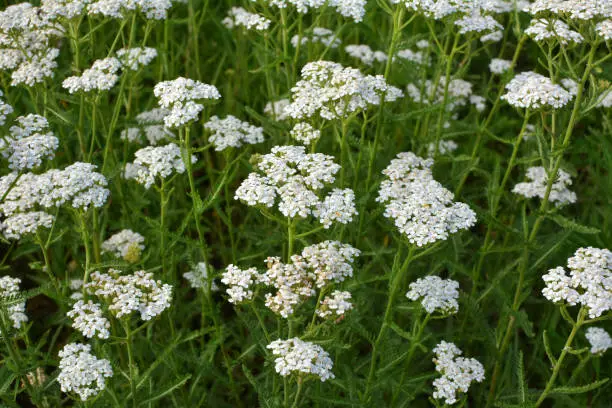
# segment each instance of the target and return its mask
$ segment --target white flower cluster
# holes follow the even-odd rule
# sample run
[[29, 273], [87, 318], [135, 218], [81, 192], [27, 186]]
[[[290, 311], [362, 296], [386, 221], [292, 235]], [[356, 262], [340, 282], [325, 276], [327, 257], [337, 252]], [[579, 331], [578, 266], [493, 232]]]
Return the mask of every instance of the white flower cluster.
[[597, 24], [596, 27], [596, 31], [599, 36], [603, 39], [607, 41], [612, 40], [612, 19], [608, 19]]
[[167, 18], [167, 11], [172, 7], [172, 0], [94, 0], [87, 6], [89, 15], [102, 15], [108, 17], [120, 19], [125, 18], [127, 14], [134, 11], [138, 11], [144, 15], [148, 19], [162, 20]]
[[458, 310], [458, 304], [457, 300], [459, 296], [459, 282], [449, 279], [445, 280], [435, 276], [426, 276], [428, 277], [418, 279], [409, 285], [410, 289], [406, 294], [406, 297], [414, 301], [420, 300], [423, 307], [427, 313], [431, 314], [437, 312], [444, 314], [455, 314]]
[[83, 15], [90, 0], [41, 0], [41, 10], [55, 20], [59, 19], [61, 17], [69, 20]]
[[228, 13], [227, 17], [221, 23], [230, 29], [237, 27], [243, 27], [247, 30], [265, 31], [269, 28], [271, 21], [264, 17], [254, 13], [250, 13], [242, 7], [232, 7]]
[[332, 283], [338, 283], [353, 275], [353, 269], [351, 264], [360, 253], [360, 251], [347, 244], [336, 241], [325, 241], [305, 248], [300, 255], [293, 255], [289, 264], [282, 263], [278, 257], [270, 257], [266, 259], [267, 271], [259, 277], [259, 282], [274, 287], [277, 291], [274, 295], [267, 293], [265, 297], [267, 307], [285, 318], [294, 313], [294, 307], [315, 294], [315, 287], [321, 289]]
[[267, 346], [275, 357], [275, 369], [277, 373], [284, 377], [294, 374], [300, 375], [304, 374], [317, 376], [323, 382], [329, 379], [336, 378], [332, 372], [333, 362], [326, 351], [320, 346], [312, 343], [303, 341], [298, 338], [291, 338], [293, 339], [283, 340], [279, 339], [274, 341]]
[[124, 129], [121, 133], [121, 139], [130, 142], [137, 143], [141, 143], [141, 136], [144, 134], [150, 145], [156, 146], [159, 142], [175, 137], [175, 134], [167, 127], [163, 124], [165, 116], [170, 114], [169, 110], [161, 108], [156, 108], [138, 114], [135, 119], [139, 126], [140, 127], [132, 127]]
[[322, 202], [317, 194], [327, 184], [333, 183], [340, 166], [333, 162], [333, 157], [318, 153], [306, 154], [304, 146], [275, 146], [270, 153], [262, 156], [256, 166], [264, 175], [254, 172], [249, 175], [236, 190], [235, 199], [241, 200], [251, 206], [260, 205], [271, 207], [276, 203], [276, 197], [280, 198], [278, 209], [285, 217], [292, 218], [298, 217], [303, 218], [313, 215], [327, 228], [334, 222], [349, 223], [357, 213], [354, 203], [354, 193], [349, 189], [342, 190], [334, 189]]
[[299, 35], [294, 35], [291, 39], [291, 43], [294, 48], [298, 46], [298, 44], [303, 45], [310, 43], [316, 44], [317, 43], [323, 44], [326, 47], [333, 48], [337, 48], [341, 44], [341, 40], [335, 37], [334, 32], [326, 28], [320, 27], [315, 27], [300, 37]]
[[205, 129], [212, 133], [208, 141], [214, 145], [216, 151], [222, 151], [229, 147], [239, 148], [244, 144], [253, 144], [262, 143], [264, 140], [263, 128], [252, 125], [247, 122], [242, 121], [232, 115], [228, 115], [226, 118], [222, 119], [216, 116], [211, 117], [209, 121], [204, 124]]
[[317, 116], [328, 120], [345, 118], [350, 115], [366, 109], [372, 105], [379, 105], [383, 96], [387, 102], [392, 102], [403, 96], [402, 91], [394, 86], [388, 85], [382, 75], [363, 75], [359, 70], [352, 68], [346, 68], [337, 63], [328, 61], [315, 61], [307, 64], [302, 68], [301, 78], [291, 90], [292, 94], [292, 103], [285, 109], [285, 113], [295, 119], [311, 118]]
[[107, 339], [110, 335], [109, 329], [110, 327], [110, 322], [103, 316], [101, 307], [98, 303], [94, 303], [90, 300], [86, 303], [82, 300], [78, 300], [67, 314], [68, 317], [74, 321], [72, 327], [81, 332], [86, 338], [92, 338], [96, 336], [101, 339]]
[[196, 119], [205, 106], [196, 102], [205, 100], [212, 101], [216, 101], [222, 97], [215, 86], [204, 83], [183, 77], [170, 81], [164, 81], [155, 85], [154, 90], [154, 94], [159, 100], [159, 104], [162, 108], [169, 109], [170, 113], [164, 117], [164, 121], [165, 125], [171, 128], [180, 127]]
[[53, 43], [59, 38], [63, 36], [63, 30], [60, 25], [54, 22], [49, 14], [39, 7], [34, 7], [31, 3], [23, 2], [6, 7], [0, 14], [0, 71], [11, 71], [11, 86], [22, 84], [32, 86], [54, 76], [53, 70], [57, 67], [56, 59], [59, 55], [59, 49], [54, 47]]
[[153, 278], [153, 274], [142, 270], [129, 275], [121, 275], [121, 270], [109, 269], [107, 274], [96, 271], [91, 274], [91, 282], [85, 284], [85, 291], [90, 295], [94, 295], [108, 305], [108, 309], [118, 318], [129, 315], [134, 312], [139, 312], [141, 319], [147, 321], [160, 314], [169, 307], [172, 297], [172, 286], [165, 284]]
[[460, 202], [453, 202], [453, 194], [434, 179], [431, 170], [434, 161], [430, 159], [423, 159], [410, 152], [401, 152], [382, 173], [388, 178], [381, 183], [377, 201], [385, 204], [385, 216], [394, 220], [397, 228], [413, 244], [421, 246], [441, 240], [446, 240], [450, 234], [473, 226], [477, 220], [475, 214], [468, 205]]
[[[135, 159], [133, 163], [127, 163], [125, 170], [125, 179], [134, 179], [148, 189], [155, 183], [156, 178], [165, 179], [174, 173], [183, 174], [186, 169], [181, 149], [174, 142], [167, 145], [154, 147], [150, 146], [135, 151]], [[197, 161], [196, 157], [192, 155], [191, 159], [193, 164]]]
[[0, 231], [5, 238], [18, 240], [19, 239], [26, 235], [33, 235], [41, 228], [48, 229], [52, 227], [54, 220], [53, 216], [43, 211], [31, 211], [24, 213], [18, 213], [6, 218], [4, 221], [0, 221]]
[[546, 285], [542, 292], [547, 299], [555, 303], [565, 302], [571, 305], [579, 304], [588, 309], [588, 313], [591, 318], [595, 318], [612, 309], [612, 252], [606, 249], [588, 247], [578, 249], [572, 257], [568, 259], [569, 277], [563, 267], [559, 267], [552, 269], [542, 277]]
[[5, 139], [0, 138], [0, 151], [3, 157], [7, 158], [9, 162], [9, 169], [16, 171], [21, 171], [37, 167], [42, 164], [43, 159], [52, 159], [54, 156], [59, 144], [58, 140], [48, 128], [48, 122], [44, 117], [34, 114], [30, 114], [25, 116], [21, 116], [16, 119], [16, 125], [11, 126], [9, 135]]
[[[402, 59], [408, 61], [421, 65], [428, 65], [430, 61], [428, 59], [425, 54], [421, 51], [414, 51], [410, 49], [402, 49], [397, 52], [394, 58], [394, 62], [398, 61], [398, 59]], [[426, 40], [427, 45], [425, 48], [429, 46]], [[418, 43], [417, 46], [418, 48]]]
[[[458, 147], [457, 143], [452, 140], [440, 140], [438, 144], [438, 155], [445, 155], [450, 154], [455, 151], [456, 151]], [[434, 158], [435, 152], [436, 151], [435, 146], [436, 148], [435, 142], [433, 142], [427, 145], [427, 156], [430, 158]]]
[[284, 121], [290, 117], [285, 111], [286, 107], [290, 105], [289, 99], [283, 99], [276, 101], [267, 103], [264, 109], [264, 113], [272, 118], [277, 121]]
[[546, 108], [550, 107], [556, 109], [563, 107], [573, 99], [572, 95], [561, 86], [553, 83], [551, 79], [531, 71], [518, 74], [506, 85], [507, 93], [501, 97], [514, 107], [531, 109]]
[[121, 62], [122, 67], [132, 71], [137, 71], [142, 68], [149, 65], [158, 54], [156, 49], [148, 47], [138, 47], [134, 48], [125, 48], [121, 49], [116, 52], [117, 59]]
[[90, 92], [94, 90], [101, 91], [108, 91], [115, 85], [119, 78], [118, 73], [122, 66], [120, 60], [112, 57], [97, 60], [92, 64], [91, 68], [85, 69], [80, 76], [72, 76], [65, 79], [61, 86], [66, 89], [72, 94], [76, 92]]
[[596, 107], [597, 106], [598, 107], [608, 108], [612, 107], [612, 87], [608, 87], [598, 98]]
[[290, 136], [297, 141], [307, 146], [319, 139], [321, 135], [321, 131], [312, 127], [311, 125], [305, 122], [299, 122], [294, 126], [290, 132]]
[[207, 269], [207, 264], [204, 262], [199, 262], [192, 271], [187, 272], [183, 274], [183, 277], [189, 282], [191, 287], [195, 289], [203, 289], [208, 290], [210, 283], [210, 291], [219, 291], [219, 288], [215, 282], [210, 280]]
[[544, 19], [533, 19], [530, 23], [529, 27], [525, 30], [525, 34], [533, 37], [535, 41], [539, 42], [551, 39], [557, 40], [560, 44], [565, 45], [569, 43], [581, 43], [584, 39], [582, 35], [575, 31], [570, 29], [566, 23], [560, 20], [555, 20], [551, 21]]
[[367, 45], [346, 45], [345, 48], [346, 53], [350, 56], [359, 60], [366, 65], [372, 66], [374, 62], [385, 62], [388, 58], [385, 52], [379, 51], [374, 51]]
[[[458, 27], [461, 34], [474, 33], [485, 33], [488, 38], [481, 38], [482, 41], [496, 41], [501, 38], [503, 26], [496, 21], [489, 13], [500, 13], [510, 11], [514, 9], [512, 2], [497, 1], [489, 0], [391, 0], [391, 4], [404, 4], [408, 9], [421, 13], [427, 17], [437, 20], [441, 20], [446, 17], [453, 16], [453, 22]], [[489, 34], [495, 34], [493, 37]]]
[[122, 258], [126, 260], [131, 260], [137, 258], [145, 248], [144, 241], [144, 237], [140, 234], [129, 229], [125, 229], [113, 235], [101, 244], [102, 253], [112, 253], [115, 257]]
[[228, 302], [236, 304], [252, 299], [253, 295], [252, 286], [260, 281], [260, 276], [255, 267], [243, 270], [232, 264], [229, 264], [222, 276], [221, 282], [228, 286], [226, 292], [229, 296]]
[[318, 316], [322, 318], [326, 318], [335, 315], [336, 317], [345, 315], [344, 314], [353, 308], [353, 305], [350, 301], [352, 297], [350, 292], [344, 291], [336, 291], [331, 292], [331, 296], [326, 296], [322, 301], [316, 312]]
[[573, 20], [592, 20], [598, 18], [608, 18], [612, 16], [612, 4], [607, 0], [536, 0], [532, 3], [524, 6], [523, 10], [533, 15], [544, 14], [554, 14], [567, 17]]
[[78, 343], [69, 343], [59, 353], [60, 360], [59, 365], [60, 372], [57, 379], [63, 392], [74, 392], [84, 401], [104, 390], [106, 386], [105, 379], [112, 377], [113, 371], [110, 362], [105, 359], [99, 359], [91, 354], [91, 346]]
[[317, 9], [325, 6], [335, 8], [338, 13], [347, 18], [351, 18], [356, 22], [361, 22], [365, 14], [365, 7], [368, 0], [266, 0], [269, 5], [281, 8], [285, 8], [289, 5], [296, 7], [297, 11], [302, 14], [306, 13], [311, 9]]
[[[415, 84], [411, 83], [407, 85], [407, 93], [410, 99], [417, 103], [428, 105], [433, 104], [441, 104], [444, 102], [445, 86], [446, 80], [442, 77], [438, 82], [437, 88], [434, 82], [427, 80], [422, 84]], [[447, 101], [446, 110], [451, 111], [458, 107], [466, 105], [472, 92], [472, 84], [462, 79], [451, 79], [448, 85]]]
[[4, 201], [0, 202], [0, 213], [6, 217], [1, 227], [6, 229], [13, 238], [19, 238], [24, 234], [32, 233], [39, 227], [49, 227], [53, 220], [52, 216], [43, 214], [28, 214], [36, 208], [51, 209], [67, 204], [74, 208], [87, 210], [91, 206], [99, 208], [103, 206], [109, 195], [106, 178], [93, 170], [97, 167], [88, 163], [77, 162], [62, 170], [53, 169], [39, 175], [31, 173], [26, 173], [19, 175], [12, 173], [0, 178], [0, 197], [5, 196]]
[[489, 66], [491, 73], [500, 75], [508, 71], [512, 68], [512, 61], [497, 58], [493, 58], [490, 63]]
[[471, 95], [469, 99], [470, 102], [475, 108], [478, 112], [482, 112], [485, 110], [486, 106], [486, 98], [483, 97], [479, 95]]
[[[18, 329], [20, 328], [22, 324], [28, 321], [28, 317], [25, 313], [26, 309], [26, 302], [13, 302], [20, 294], [19, 287], [21, 280], [18, 278], [13, 278], [9, 276], [2, 276], [0, 279], [0, 302], [4, 302], [8, 301], [9, 303], [6, 307], [9, 319], [12, 321], [13, 328]], [[0, 337], [2, 334], [0, 330]]]
[[[540, 199], [544, 199], [548, 182], [548, 175], [546, 170], [541, 166], [528, 168], [526, 176], [531, 181], [519, 183], [512, 189], [513, 193], [521, 195], [527, 198], [539, 197]], [[553, 183], [548, 200], [553, 203], [559, 206], [576, 202], [577, 198], [576, 194], [569, 190], [568, 186], [572, 184], [571, 176], [566, 172], [560, 169], [558, 172], [556, 181]]]
[[589, 342], [591, 346], [590, 350], [592, 354], [602, 355], [608, 349], [612, 348], [612, 339], [608, 332], [602, 328], [596, 327], [589, 327], [586, 331], [585, 336]]
[[445, 341], [441, 341], [433, 350], [436, 356], [433, 360], [437, 371], [443, 375], [432, 382], [435, 390], [432, 396], [436, 399], [444, 399], [446, 404], [451, 405], [457, 402], [457, 392], [466, 393], [473, 381], [482, 382], [485, 378], [485, 374], [484, 369], [481, 363], [475, 359], [460, 357], [462, 352], [455, 344]]
[[[2, 126], [5, 124], [7, 116], [11, 114], [14, 110], [13, 110], [12, 106], [0, 99], [0, 126]], [[0, 98], [4, 95], [2, 91], [0, 91]]]

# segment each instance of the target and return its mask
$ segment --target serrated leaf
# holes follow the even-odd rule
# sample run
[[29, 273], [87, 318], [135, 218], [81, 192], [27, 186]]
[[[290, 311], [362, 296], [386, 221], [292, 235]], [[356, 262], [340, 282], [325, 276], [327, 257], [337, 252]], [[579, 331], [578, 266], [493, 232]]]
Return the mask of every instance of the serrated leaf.
[[556, 364], [556, 360], [550, 346], [548, 339], [547, 331], [545, 329], [543, 332], [543, 342], [546, 354], [547, 354], [549, 360], [553, 366]]
[[551, 394], [578, 394], [588, 392], [598, 388], [607, 382], [608, 382], [609, 378], [604, 378], [606, 379], [599, 380], [590, 384], [581, 386], [567, 387], [560, 387], [554, 388], [551, 392]]
[[584, 234], [596, 234], [600, 233], [600, 230], [596, 228], [582, 225], [577, 223], [576, 222], [557, 214], [553, 215], [550, 215], [547, 217], [556, 223], [563, 228], [567, 230], [578, 232]]

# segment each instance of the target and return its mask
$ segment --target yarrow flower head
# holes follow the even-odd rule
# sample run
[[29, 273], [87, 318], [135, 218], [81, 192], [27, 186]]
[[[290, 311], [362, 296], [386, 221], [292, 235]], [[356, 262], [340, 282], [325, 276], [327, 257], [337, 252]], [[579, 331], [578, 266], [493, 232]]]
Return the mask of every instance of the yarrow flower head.
[[324, 318], [332, 317], [333, 318], [344, 316], [345, 313], [353, 308], [353, 305], [350, 301], [352, 297], [350, 292], [334, 290], [330, 296], [326, 296], [321, 302], [316, 312], [319, 317]]
[[285, 111], [286, 107], [290, 105], [289, 99], [280, 99], [280, 100], [272, 102], [267, 103], [264, 109], [264, 113], [272, 118], [277, 121], [284, 121], [290, 117]]
[[292, 89], [292, 102], [285, 110], [286, 114], [298, 120], [320, 116], [323, 119], [331, 120], [345, 118], [354, 113], [364, 110], [373, 105], [379, 105], [383, 96], [387, 102], [392, 102], [403, 96], [402, 90], [387, 84], [383, 76], [363, 75], [359, 70], [352, 68], [346, 68], [337, 63], [328, 61], [315, 61], [305, 65], [301, 72], [301, 78]]
[[507, 93], [500, 98], [507, 101], [510, 105], [519, 108], [535, 109], [544, 108], [560, 109], [573, 99], [572, 95], [561, 86], [553, 83], [551, 79], [531, 71], [527, 71], [517, 75], [506, 85]]
[[591, 346], [590, 353], [598, 355], [602, 355], [608, 349], [612, 348], [612, 339], [608, 332], [602, 328], [596, 327], [589, 327], [586, 331], [585, 336], [589, 342]]
[[94, 295], [103, 303], [107, 305], [109, 310], [117, 318], [128, 316], [134, 312], [139, 312], [141, 319], [147, 321], [157, 316], [170, 306], [172, 298], [172, 286], [154, 279], [153, 274], [142, 270], [129, 275], [122, 275], [120, 271], [110, 268], [106, 274], [96, 271], [91, 274], [91, 281], [85, 284], [85, 292], [90, 295]]
[[116, 54], [123, 68], [133, 71], [137, 71], [142, 68], [149, 65], [157, 55], [157, 49], [146, 47], [138, 47], [136, 48], [124, 48], [117, 51]]
[[305, 33], [301, 37], [298, 35], [294, 35], [291, 39], [291, 43], [294, 48], [298, 48], [298, 44], [303, 46], [309, 43], [314, 44], [321, 44], [325, 47], [334, 48], [332, 49], [338, 48], [341, 44], [341, 40], [337, 38], [333, 31], [323, 27], [313, 27], [312, 29]]
[[297, 141], [307, 146], [308, 146], [319, 139], [321, 135], [321, 131], [313, 127], [309, 124], [305, 122], [299, 122], [294, 126], [290, 132], [290, 136]]
[[420, 300], [423, 307], [428, 314], [436, 313], [437, 312], [444, 315], [449, 314], [455, 314], [458, 310], [458, 304], [457, 300], [459, 296], [459, 282], [449, 279], [445, 280], [435, 276], [426, 276], [428, 277], [418, 279], [414, 282], [410, 284], [410, 290], [406, 293], [406, 297], [414, 301]]
[[203, 289], [208, 290], [209, 286], [211, 291], [218, 291], [219, 288], [215, 282], [208, 275], [208, 268], [206, 262], [199, 262], [192, 270], [183, 274], [183, 277], [189, 282], [191, 287], [195, 289]]
[[48, 128], [48, 123], [46, 119], [39, 115], [32, 114], [16, 118], [16, 125], [11, 126], [9, 135], [4, 139], [0, 138], [0, 151], [3, 157], [7, 158], [9, 162], [9, 169], [16, 171], [21, 171], [37, 167], [42, 164], [43, 159], [52, 159], [54, 156], [59, 144], [58, 140]]
[[272, 22], [268, 19], [255, 13], [250, 13], [242, 7], [232, 7], [228, 13], [227, 17], [222, 22], [227, 28], [231, 29], [235, 27], [243, 27], [247, 30], [266, 31]]
[[601, 22], [596, 25], [596, 31], [599, 36], [606, 41], [608, 41], [612, 40], [612, 19], [608, 19]]
[[553, 14], [566, 17], [573, 20], [593, 20], [599, 18], [608, 18], [612, 16], [612, 5], [606, 0], [566, 0], [562, 1], [558, 0], [537, 0], [532, 3], [524, 6], [523, 10], [533, 15], [548, 14]]
[[476, 220], [475, 214], [466, 203], [453, 202], [453, 194], [434, 179], [431, 170], [434, 161], [430, 159], [423, 159], [410, 152], [403, 152], [398, 155], [382, 173], [388, 178], [381, 183], [377, 201], [385, 204], [385, 216], [394, 220], [399, 231], [413, 244], [421, 246], [441, 240], [446, 240], [450, 234], [469, 228], [475, 224]]
[[445, 99], [445, 89], [446, 91], [446, 107], [447, 111], [451, 111], [458, 107], [466, 105], [472, 92], [472, 84], [462, 79], [451, 79], [447, 87], [445, 86], [446, 82], [445, 78], [441, 78], [436, 88], [432, 80], [427, 80], [422, 84], [408, 84], [406, 88], [408, 96], [411, 100], [417, 103], [426, 105], [435, 104], [442, 104]]
[[120, 19], [126, 18], [126, 15], [131, 12], [137, 11], [143, 14], [145, 18], [159, 20], [166, 19], [168, 10], [172, 7], [172, 0], [92, 0], [88, 7], [88, 13], [91, 15], [102, 15], [108, 17]]
[[[135, 152], [135, 162], [126, 164], [125, 175], [125, 179], [134, 179], [148, 189], [154, 184], [157, 178], [165, 179], [174, 173], [183, 174], [186, 169], [181, 149], [174, 143], [167, 144], [169, 145], [155, 147], [151, 146], [140, 149]], [[192, 155], [191, 160], [193, 164], [197, 161], [196, 157]]]
[[578, 248], [573, 257], [568, 259], [567, 265], [570, 270], [569, 277], [563, 267], [559, 267], [552, 269], [542, 277], [545, 283], [545, 287], [542, 291], [543, 295], [549, 300], [556, 303], [566, 303], [573, 306], [578, 304], [587, 309], [590, 317], [595, 318], [612, 309], [612, 252], [606, 249], [588, 248]]
[[312, 214], [327, 228], [334, 222], [349, 223], [357, 213], [354, 203], [354, 193], [350, 190], [333, 190], [323, 201], [319, 197], [320, 191], [328, 184], [333, 183], [340, 166], [333, 162], [332, 157], [320, 153], [306, 154], [304, 146], [275, 146], [271, 153], [261, 156], [255, 168], [260, 171], [251, 173], [236, 190], [235, 199], [241, 200], [251, 206], [262, 205], [271, 208], [279, 197], [278, 209], [287, 218], [305, 218]]
[[122, 66], [120, 60], [113, 57], [97, 60], [92, 64], [91, 68], [87, 69], [79, 76], [72, 76], [65, 79], [62, 84], [63, 88], [67, 89], [69, 93], [98, 91], [108, 91], [115, 85], [119, 78], [119, 72]]
[[144, 241], [144, 237], [140, 234], [129, 229], [124, 229], [112, 236], [102, 243], [102, 253], [112, 253], [115, 257], [122, 258], [129, 262], [136, 262], [140, 259], [140, 255], [145, 248]]
[[433, 350], [436, 356], [433, 360], [437, 370], [442, 376], [433, 381], [434, 390], [433, 397], [436, 399], [444, 399], [446, 404], [450, 405], [454, 404], [458, 401], [457, 394], [467, 392], [472, 382], [482, 382], [485, 378], [484, 368], [480, 362], [473, 358], [469, 358], [459, 357], [463, 353], [455, 344], [445, 341], [441, 341]]
[[489, 66], [491, 73], [500, 75], [508, 71], [512, 68], [512, 62], [508, 60], [493, 58], [490, 63]]
[[[7, 116], [11, 114], [14, 110], [13, 110], [12, 106], [0, 99], [0, 126], [2, 126], [5, 124]], [[0, 91], [0, 97], [4, 96], [3, 95], [2, 91]]]
[[311, 9], [317, 9], [323, 7], [324, 5], [336, 9], [336, 11], [344, 17], [353, 19], [356, 22], [361, 22], [365, 14], [365, 8], [367, 0], [285, 0], [266, 0], [267, 3], [278, 8], [285, 8], [289, 5], [294, 6], [298, 12], [303, 14], [308, 12]]
[[216, 116], [211, 117], [208, 122], [204, 124], [204, 128], [211, 133], [208, 141], [214, 145], [216, 151], [222, 151], [229, 147], [239, 148], [244, 144], [257, 144], [264, 141], [263, 128], [254, 126], [246, 122], [241, 121], [234, 116], [230, 115], [223, 119]]
[[18, 179], [15, 173], [0, 178], [0, 196], [6, 195], [5, 199], [0, 204], [0, 212], [8, 217], [18, 213], [23, 213], [36, 208], [50, 209], [68, 204], [73, 208], [86, 210], [91, 207], [99, 208], [104, 205], [109, 195], [106, 177], [94, 171], [97, 166], [87, 163], [77, 162], [61, 170], [53, 169], [39, 175], [31, 173], [24, 173]]
[[170, 129], [164, 125], [164, 118], [171, 113], [169, 110], [161, 108], [155, 108], [151, 110], [142, 112], [135, 117], [137, 124], [138, 122], [139, 127], [130, 127], [123, 130], [121, 134], [121, 139], [126, 141], [140, 144], [142, 140], [141, 138], [144, 134], [149, 144], [154, 146], [165, 140], [175, 138], [175, 134]]
[[86, 303], [82, 300], [78, 300], [67, 314], [68, 317], [74, 321], [72, 327], [81, 332], [85, 337], [90, 338], [97, 337], [101, 339], [107, 339], [110, 335], [109, 329], [110, 327], [110, 322], [103, 315], [101, 305], [94, 303], [90, 300]]
[[255, 267], [243, 270], [232, 264], [230, 264], [226, 269], [222, 276], [221, 282], [228, 286], [226, 292], [229, 296], [228, 302], [235, 304], [238, 304], [248, 300], [251, 300], [253, 296], [252, 286], [259, 282], [260, 276]]
[[[544, 199], [546, 192], [549, 179], [546, 169], [542, 167], [530, 167], [527, 171], [527, 178], [531, 181], [519, 183], [512, 189], [513, 193], [521, 195], [527, 198], [539, 197], [540, 199]], [[556, 181], [553, 184], [549, 194], [548, 201], [554, 203], [559, 206], [576, 202], [577, 198], [576, 194], [567, 188], [572, 184], [571, 176], [566, 172], [560, 169], [558, 172]]]
[[584, 41], [584, 39], [582, 35], [575, 31], [570, 29], [566, 23], [560, 20], [555, 20], [551, 21], [544, 19], [533, 19], [531, 22], [529, 27], [525, 30], [525, 34], [527, 34], [534, 38], [535, 41], [540, 42], [548, 40], [557, 40], [560, 44], [565, 45], [569, 43], [580, 43]]
[[[440, 140], [438, 144], [437, 155], [446, 155], [452, 153], [458, 149], [457, 143], [452, 140]], [[427, 157], [434, 158], [436, 151], [436, 145], [434, 141], [427, 146]]]
[[59, 353], [60, 360], [59, 365], [60, 372], [58, 376], [58, 381], [63, 392], [75, 392], [83, 402], [98, 394], [106, 388], [106, 384], [105, 379], [112, 377], [113, 371], [110, 362], [105, 359], [99, 359], [91, 354], [91, 345], [76, 343], [69, 343]]
[[[8, 318], [11, 320], [13, 328], [17, 329], [21, 328], [22, 323], [28, 322], [28, 318], [25, 313], [26, 301], [16, 301], [20, 294], [19, 286], [21, 282], [20, 278], [15, 278], [8, 276], [2, 276], [0, 279], [0, 301], [9, 303], [6, 308], [8, 314]], [[0, 332], [0, 336], [2, 336], [1, 330]]]
[[35, 235], [40, 228], [48, 229], [52, 227], [55, 217], [43, 211], [30, 211], [23, 213], [17, 213], [4, 219], [3, 221], [0, 221], [0, 232], [5, 238], [18, 240], [27, 235]]
[[275, 357], [275, 369], [277, 373], [284, 377], [294, 374], [297, 375], [310, 375], [318, 377], [323, 382], [336, 377], [332, 374], [333, 363], [327, 352], [320, 346], [310, 342], [301, 341], [298, 337], [286, 340], [278, 339], [267, 346]]
[[164, 118], [165, 125], [171, 128], [179, 127], [183, 126], [192, 121], [196, 120], [200, 112], [203, 110], [204, 106], [197, 102], [206, 101], [216, 101], [222, 97], [215, 86], [207, 84], [187, 78], [180, 77], [171, 81], [164, 81], [155, 85], [154, 90], [154, 95], [158, 98], [160, 107], [171, 110]]
[[384, 52], [380, 51], [374, 51], [367, 45], [347, 45], [345, 48], [346, 53], [350, 56], [359, 60], [366, 65], [372, 66], [374, 62], [385, 62], [388, 58]]

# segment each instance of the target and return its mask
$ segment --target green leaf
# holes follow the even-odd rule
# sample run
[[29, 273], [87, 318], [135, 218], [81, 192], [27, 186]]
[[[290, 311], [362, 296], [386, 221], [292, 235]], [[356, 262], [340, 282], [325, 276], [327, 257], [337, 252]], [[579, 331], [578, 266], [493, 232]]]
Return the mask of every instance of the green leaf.
[[148, 399], [141, 402], [141, 404], [146, 404], [164, 397], [165, 396], [170, 394], [176, 389], [180, 387], [186, 383], [192, 376], [191, 374], [188, 374], [163, 391]]
[[598, 388], [609, 381], [609, 378], [604, 378], [606, 379], [599, 380], [587, 385], [570, 387], [560, 387], [554, 388], [551, 392], [551, 394], [578, 394], [588, 392]]
[[548, 338], [547, 332], [545, 329], [543, 332], [543, 342], [546, 354], [547, 354], [549, 360], [553, 366], [556, 365], [556, 358], [555, 358], [550, 346]]
[[567, 230], [578, 232], [584, 234], [596, 234], [600, 233], [600, 230], [596, 228], [582, 225], [575, 222], [560, 215], [556, 214], [554, 215], [549, 215], [548, 218], [549, 218], [563, 228]]

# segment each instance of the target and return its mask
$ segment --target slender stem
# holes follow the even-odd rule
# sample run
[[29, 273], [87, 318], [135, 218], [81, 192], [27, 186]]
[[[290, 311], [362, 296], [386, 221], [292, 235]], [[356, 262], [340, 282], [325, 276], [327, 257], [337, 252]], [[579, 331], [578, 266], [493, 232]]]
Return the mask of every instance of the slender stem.
[[297, 390], [292, 406], [292, 408], [296, 408], [300, 405], [298, 405], [299, 399], [300, 398], [303, 387], [303, 383], [304, 383], [301, 377], [298, 377], [297, 384], [298, 382], [298, 386]]
[[560, 355], [555, 364], [553, 370], [552, 374], [544, 390], [538, 399], [535, 405], [538, 408], [548, 396], [553, 386], [558, 375], [563, 362], [565, 358], [570, 350], [571, 345], [575, 336], [582, 325], [586, 317], [586, 310], [584, 307], [580, 309], [576, 323], [573, 327]]
[[136, 395], [136, 383], [135, 364], [134, 360], [133, 355], [132, 334], [129, 327], [129, 322], [122, 322], [126, 336], [126, 340], [125, 342], [128, 355], [129, 375], [129, 380], [132, 398], [132, 406], [135, 408], [138, 406]]
[[389, 324], [394, 304], [394, 301], [400, 288], [400, 284], [407, 269], [414, 256], [414, 248], [410, 245], [408, 254], [401, 267], [397, 269], [392, 270], [392, 274], [389, 288], [388, 299], [381, 327], [373, 345], [371, 361], [365, 390], [363, 398], [367, 402], [371, 390], [372, 382], [374, 378], [375, 371], [379, 348], [383, 339]]
[[294, 247], [295, 233], [295, 224], [292, 218], [288, 219], [287, 228], [288, 237], [287, 262], [291, 262], [291, 257], [293, 254]]

